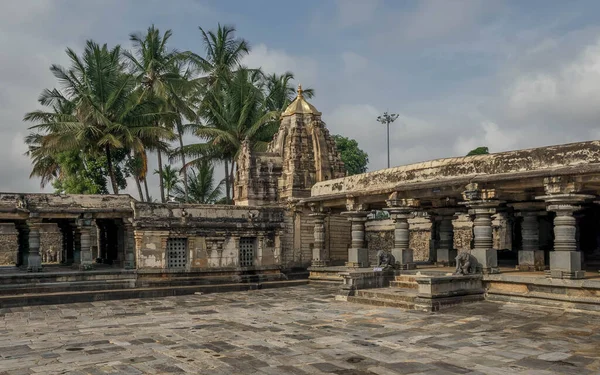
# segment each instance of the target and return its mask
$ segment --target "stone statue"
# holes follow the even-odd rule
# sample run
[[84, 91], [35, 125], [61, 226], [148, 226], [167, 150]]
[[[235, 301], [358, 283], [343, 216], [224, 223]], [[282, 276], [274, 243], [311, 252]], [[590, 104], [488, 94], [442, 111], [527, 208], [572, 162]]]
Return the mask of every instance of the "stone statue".
[[21, 195], [22, 196], [18, 196], [16, 203], [16, 208], [19, 209], [24, 209], [24, 210], [28, 209], [28, 205], [27, 201], [25, 197]]
[[455, 275], [466, 275], [472, 273], [473, 270], [471, 266], [471, 257], [470, 253], [466, 252], [460, 252], [455, 259], [456, 261], [456, 268], [454, 274]]
[[377, 253], [377, 267], [390, 268], [394, 268], [396, 263], [395, 258], [392, 254], [383, 250], [379, 250]]

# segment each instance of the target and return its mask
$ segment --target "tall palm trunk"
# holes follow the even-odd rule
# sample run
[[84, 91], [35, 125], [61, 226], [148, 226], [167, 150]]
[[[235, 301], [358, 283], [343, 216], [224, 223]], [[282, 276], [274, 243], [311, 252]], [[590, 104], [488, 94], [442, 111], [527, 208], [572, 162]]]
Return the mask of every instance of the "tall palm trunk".
[[144, 176], [143, 181], [146, 197], [146, 202], [150, 202], [150, 199], [148, 186], [146, 176], [145, 178]]
[[114, 194], [119, 194], [119, 192], [115, 174], [112, 161], [110, 146], [107, 144], [105, 147], [105, 152], [107, 160], [107, 166]]
[[225, 180], [226, 200], [226, 204], [230, 204], [230, 193], [229, 174], [229, 163], [227, 159], [224, 160], [225, 176]]
[[144, 202], [144, 197], [140, 181], [138, 177], [136, 176], [134, 176], [134, 177], [136, 184], [138, 192], [140, 199], [141, 202]]
[[188, 181], [187, 167], [186, 164], [185, 154], [183, 151], [183, 147], [184, 147], [182, 135], [183, 131], [181, 121], [181, 119], [177, 119], [177, 129], [180, 147], [181, 152], [183, 177], [184, 193], [185, 202], [187, 203], [189, 202]]
[[229, 175], [230, 181], [231, 191], [232, 205], [236, 197], [234, 181], [234, 175], [235, 167], [236, 163], [235, 163], [234, 159], [232, 159], [231, 164], [230, 177]]
[[144, 198], [141, 186], [140, 179], [139, 175], [140, 175], [138, 168], [137, 168], [133, 157], [129, 153], [128, 157], [134, 173], [133, 179], [134, 178], [138, 192], [140, 199], [141, 202], [144, 202]]
[[158, 158], [159, 183], [161, 202], [165, 203], [164, 183], [163, 178], [162, 157], [161, 150], [159, 149], [157, 150]]

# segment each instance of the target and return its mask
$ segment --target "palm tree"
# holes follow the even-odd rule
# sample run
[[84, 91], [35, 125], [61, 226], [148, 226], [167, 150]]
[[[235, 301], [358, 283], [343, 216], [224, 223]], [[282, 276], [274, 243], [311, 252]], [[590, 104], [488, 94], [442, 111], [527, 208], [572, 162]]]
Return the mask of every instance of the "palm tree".
[[[258, 139], [257, 135], [262, 128], [276, 117], [277, 113], [273, 111], [267, 111], [264, 107], [264, 97], [262, 91], [254, 84], [256, 71], [240, 68], [233, 75], [231, 81], [227, 82], [221, 90], [211, 90], [207, 92], [203, 102], [203, 116], [207, 125], [195, 125], [194, 134], [208, 142], [206, 143], [187, 145], [185, 149], [187, 154], [197, 158], [189, 163], [195, 163], [204, 158], [223, 160], [226, 164], [226, 195], [229, 202], [229, 185], [227, 181], [232, 181], [235, 166], [235, 162], [244, 140], [249, 140], [253, 148], [259, 150], [265, 150], [268, 142]], [[231, 171], [227, 168], [227, 164], [231, 164]]]
[[165, 132], [146, 125], [165, 115], [157, 112], [155, 103], [140, 97], [134, 93], [135, 79], [124, 72], [124, 65], [120, 59], [121, 53], [120, 45], [109, 50], [106, 44], [101, 46], [89, 39], [81, 57], [69, 48], [67, 54], [71, 61], [71, 69], [66, 69], [57, 65], [52, 65], [50, 70], [63, 86], [62, 90], [44, 90], [38, 101], [45, 106], [56, 106], [61, 100], [66, 99], [72, 103], [74, 110], [70, 113], [45, 112], [40, 110], [27, 113], [24, 120], [38, 123], [30, 128], [43, 135], [39, 145], [49, 153], [77, 150], [90, 155], [105, 155], [107, 164], [107, 170], [114, 194], [118, 194], [119, 190], [113, 160], [113, 151], [120, 149], [133, 149], [140, 153], [144, 151], [143, 139], [163, 136]]
[[[262, 82], [265, 92], [266, 99], [265, 97], [266, 106], [269, 110], [282, 112], [286, 109], [296, 96], [296, 87], [290, 83], [295, 79], [293, 73], [288, 71], [281, 75], [273, 74], [264, 76]], [[304, 97], [311, 99], [314, 95], [314, 89], [308, 88], [303, 90]]]
[[[160, 31], [152, 25], [147, 31], [145, 35], [138, 33], [134, 33], [130, 35], [130, 40], [134, 46], [134, 53], [124, 52], [124, 56], [129, 60], [132, 66], [133, 73], [139, 81], [142, 97], [160, 101], [166, 108], [166, 102], [174, 86], [176, 86], [181, 79], [179, 75], [173, 71], [173, 66], [177, 64], [187, 56], [175, 50], [167, 50], [167, 43], [172, 35], [172, 31], [168, 30], [161, 36]], [[163, 173], [161, 172], [162, 166], [162, 152], [167, 151], [159, 147], [154, 149], [157, 152], [161, 201], [165, 203]], [[159, 126], [159, 122], [155, 121], [154, 126]]]
[[169, 165], [165, 165], [164, 167], [159, 170], [154, 171], [155, 174], [162, 174], [161, 178], [163, 179], [166, 192], [162, 193], [168, 197], [170, 197], [171, 192], [175, 186], [179, 183], [179, 174], [177, 170]]
[[241, 38], [235, 38], [235, 33], [236, 29], [232, 26], [218, 24], [216, 32], [211, 30], [207, 32], [201, 27], [199, 27], [202, 37], [206, 53], [205, 58], [195, 54], [190, 55], [191, 61], [195, 63], [201, 73], [205, 74], [205, 84], [208, 89], [221, 86], [221, 83], [226, 82], [230, 79], [232, 73], [238, 69], [242, 58], [248, 54], [250, 50], [249, 42]]
[[[213, 95], [203, 95], [203, 101], [200, 111], [200, 116], [204, 117], [208, 108], [206, 101], [211, 101], [215, 98], [214, 94], [221, 91], [224, 86], [228, 84], [231, 79], [234, 72], [240, 68], [240, 63], [243, 57], [249, 53], [250, 49], [249, 43], [245, 39], [235, 37], [235, 28], [231, 26], [218, 24], [217, 31], [206, 31], [199, 26], [206, 54], [204, 58], [196, 54], [191, 54], [190, 59], [204, 76], [202, 79], [204, 94], [212, 91]], [[230, 179], [229, 164], [231, 160], [231, 153], [227, 150], [221, 150], [222, 160], [224, 162], [225, 174], [226, 195], [228, 203], [230, 200]], [[211, 151], [212, 157], [216, 156], [212, 149]], [[209, 147], [215, 147], [214, 144]]]
[[[187, 190], [189, 195], [189, 202], [201, 204], [213, 204], [221, 198], [223, 181], [218, 184], [215, 184], [214, 177], [214, 168], [208, 160], [202, 160], [199, 164], [197, 170], [193, 168], [190, 168], [190, 174], [189, 185]], [[185, 190], [182, 186], [176, 185], [173, 190], [180, 201], [184, 198]]]

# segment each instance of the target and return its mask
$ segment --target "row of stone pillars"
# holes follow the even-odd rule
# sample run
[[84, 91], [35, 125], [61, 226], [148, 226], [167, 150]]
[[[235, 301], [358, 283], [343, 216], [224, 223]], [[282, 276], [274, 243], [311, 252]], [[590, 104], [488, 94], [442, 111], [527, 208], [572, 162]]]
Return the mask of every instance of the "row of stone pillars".
[[[74, 238], [74, 252], [79, 255], [78, 261], [80, 270], [88, 270], [93, 269], [94, 260], [92, 250], [92, 231], [96, 229], [95, 223], [91, 216], [85, 214], [82, 218], [76, 220], [75, 227], [73, 228]], [[28, 233], [28, 243], [27, 256], [24, 260], [28, 271], [33, 272], [38, 272], [42, 271], [42, 257], [40, 253], [40, 229], [43, 221], [38, 217], [33, 214], [26, 222]], [[123, 235], [119, 237], [119, 242], [122, 242], [125, 255], [123, 262], [124, 268], [129, 269], [135, 268], [134, 244], [134, 233], [132, 224], [128, 222], [123, 222]]]
[[[545, 202], [531, 202], [510, 204], [523, 219], [522, 230], [522, 248], [519, 252], [519, 269], [527, 271], [544, 271], [544, 253], [539, 247], [539, 217], [550, 211], [556, 214], [554, 221], [554, 250], [550, 254], [550, 269], [548, 273], [549, 277], [578, 279], [583, 277], [582, 260], [577, 244], [577, 223], [573, 214], [582, 208], [577, 204], [595, 197], [590, 195], [570, 194], [552, 194], [535, 198]], [[476, 268], [478, 272], [491, 273], [498, 272], [497, 250], [493, 249], [493, 236], [492, 217], [505, 202], [495, 199], [495, 190], [476, 189], [464, 192], [465, 202], [460, 203], [466, 207], [473, 223], [473, 246], [470, 253], [476, 260]], [[413, 252], [409, 247], [409, 219], [413, 217], [413, 212], [420, 209], [418, 199], [398, 199], [394, 193], [387, 202], [390, 215], [394, 223], [394, 246], [391, 252], [402, 269], [414, 268]], [[369, 266], [368, 251], [365, 247], [365, 224], [369, 211], [363, 209], [343, 212], [348, 218], [352, 227], [352, 242], [348, 252], [347, 267], [365, 267]], [[432, 210], [440, 220], [439, 229], [439, 240], [436, 257], [438, 263], [451, 264], [456, 256], [456, 251], [453, 247], [453, 228], [454, 208], [441, 208]], [[327, 266], [329, 259], [329, 253], [325, 245], [324, 211], [312, 214], [315, 221], [314, 233], [315, 243], [313, 250], [313, 266]]]

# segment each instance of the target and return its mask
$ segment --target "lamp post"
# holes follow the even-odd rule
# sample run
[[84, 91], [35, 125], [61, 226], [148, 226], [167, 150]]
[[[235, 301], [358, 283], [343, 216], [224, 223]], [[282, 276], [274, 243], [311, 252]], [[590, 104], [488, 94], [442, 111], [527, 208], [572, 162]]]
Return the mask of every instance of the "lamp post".
[[377, 121], [383, 124], [386, 124], [387, 128], [387, 158], [388, 160], [387, 167], [390, 168], [390, 157], [389, 136], [389, 125], [397, 119], [399, 115], [397, 114], [390, 114], [389, 115], [387, 111], [382, 115], [377, 117]]

